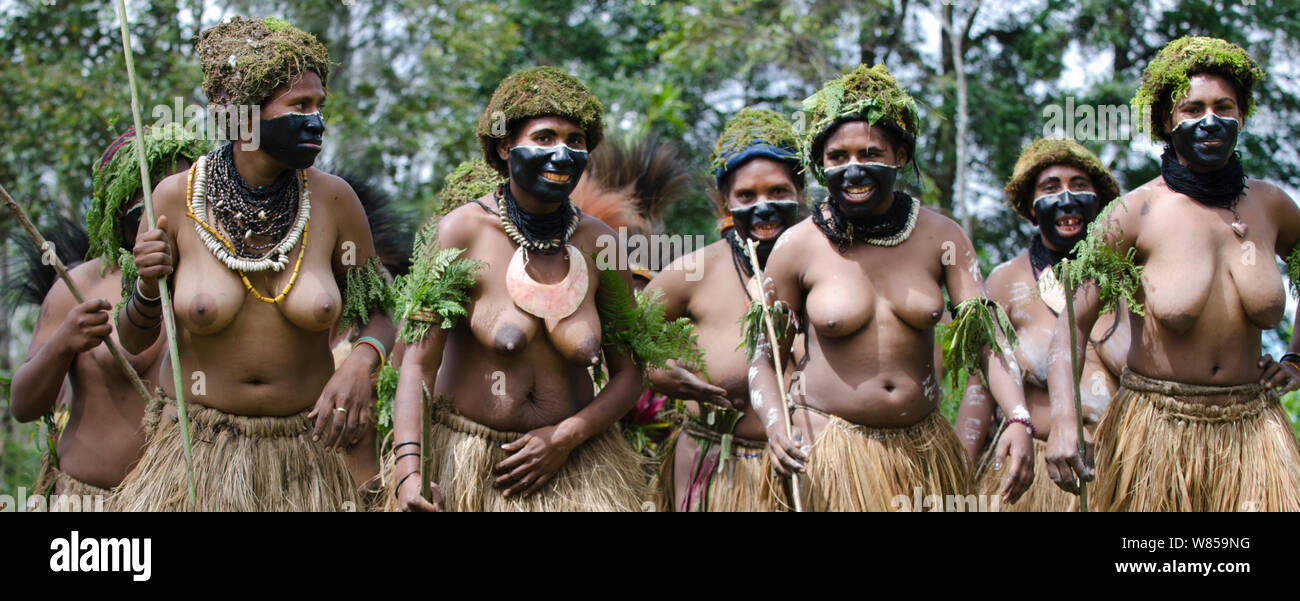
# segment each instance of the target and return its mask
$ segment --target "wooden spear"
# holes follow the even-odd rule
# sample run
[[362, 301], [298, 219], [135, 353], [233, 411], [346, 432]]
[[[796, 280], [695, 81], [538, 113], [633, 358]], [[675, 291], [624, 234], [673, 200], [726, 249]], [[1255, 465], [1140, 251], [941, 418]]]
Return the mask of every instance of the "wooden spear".
[[[159, 281], [160, 296], [165, 332], [167, 336], [176, 400], [179, 426], [181, 431], [190, 503], [191, 508], [196, 505], [196, 491], [191, 448], [191, 443], [175, 328], [175, 319], [168, 285], [165, 278]], [[156, 224], [154, 209], [151, 196], [152, 186], [150, 180], [143, 141], [144, 135], [140, 110], [124, 0], [117, 0], [122, 44], [130, 93], [132, 115], [136, 133], [134, 140], [142, 187], [145, 218], [151, 228]]]
[[[1070, 334], [1070, 351], [1074, 401], [1075, 406], [1079, 456], [1082, 463], [1086, 461], [1085, 446], [1080, 383], [1083, 367], [1083, 362], [1078, 349], [1075, 314], [1073, 300], [1074, 290], [1070, 279], [1067, 274], [1069, 267], [1069, 259], [1062, 259], [1061, 264], [1061, 277], [1058, 278], [1064, 290], [1068, 323]], [[1080, 512], [1088, 512], [1088, 501], [1086, 483], [1081, 476], [1078, 480], [1080, 493]]]
[[[754, 239], [745, 239], [752, 268], [759, 285], [758, 297], [763, 309], [763, 316], [767, 334], [771, 344], [773, 361], [780, 394], [781, 407], [783, 414], [784, 429], [787, 439], [791, 438], [791, 431], [788, 392], [784, 384], [783, 366], [780, 357], [780, 345], [766, 300], [764, 281], [764, 277], [757, 258], [757, 249]], [[792, 473], [790, 477], [794, 507], [796, 512], [802, 512], [800, 486], [797, 474]]]
[[[84, 303], [85, 299], [79, 288], [69, 275], [66, 267], [51, 247], [47, 250], [47, 242], [34, 226], [26, 214], [2, 186], [0, 186], [0, 196], [3, 196], [3, 201], [9, 211], [19, 223], [32, 241], [51, 262], [57, 274], [67, 286], [77, 303]], [[137, 392], [147, 403], [152, 400], [152, 396], [134, 368], [130, 364], [121, 348], [112, 337], [108, 336], [104, 341], [110, 353]]]

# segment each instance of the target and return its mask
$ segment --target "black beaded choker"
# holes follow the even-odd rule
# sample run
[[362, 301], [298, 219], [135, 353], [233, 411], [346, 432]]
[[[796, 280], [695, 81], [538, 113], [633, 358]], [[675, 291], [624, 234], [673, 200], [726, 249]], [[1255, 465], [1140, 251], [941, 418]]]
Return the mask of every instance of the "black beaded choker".
[[1210, 172], [1196, 172], [1179, 163], [1175, 149], [1171, 146], [1166, 148], [1162, 156], [1161, 172], [1167, 185], [1176, 192], [1186, 195], [1203, 204], [1214, 207], [1232, 209], [1246, 188], [1245, 177], [1239, 158], [1239, 153], [1235, 152], [1223, 168]]
[[[852, 218], [842, 211], [835, 202], [823, 201], [814, 204], [811, 215], [812, 220], [828, 239], [836, 243], [841, 253], [845, 252], [854, 241], [888, 238], [899, 235], [906, 228], [913, 209], [913, 199], [905, 193], [896, 190], [890, 207], [885, 214], [875, 218], [858, 220]], [[825, 217], [823, 206], [829, 207], [830, 218]]]
[[237, 256], [244, 258], [261, 258], [284, 239], [297, 219], [300, 199], [297, 171], [290, 169], [283, 170], [273, 183], [266, 186], [250, 186], [238, 172], [233, 159], [233, 143], [214, 151], [215, 156], [208, 162], [209, 203], [219, 225], [226, 233]]
[[1063, 253], [1051, 249], [1046, 246], [1042, 239], [1042, 234], [1034, 235], [1029, 251], [1029, 256], [1035, 279], [1036, 281], [1040, 273], [1046, 268], [1053, 267], [1063, 259], [1068, 258], [1074, 259], [1074, 252]]
[[[530, 244], [530, 251], [548, 255], [559, 253], [567, 241], [571, 226], [576, 219], [579, 211], [568, 198], [558, 210], [548, 213], [531, 213], [518, 206], [514, 198], [508, 181], [501, 185], [503, 192], [507, 217]], [[547, 242], [557, 240], [561, 242], [557, 245], [547, 246]]]

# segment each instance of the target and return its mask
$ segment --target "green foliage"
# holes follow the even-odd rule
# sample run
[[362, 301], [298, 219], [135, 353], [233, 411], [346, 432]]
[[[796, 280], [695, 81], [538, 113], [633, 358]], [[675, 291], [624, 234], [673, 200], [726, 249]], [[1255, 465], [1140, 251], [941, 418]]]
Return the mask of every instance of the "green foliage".
[[[124, 143], [105, 163], [97, 165], [93, 180], [93, 194], [87, 218], [87, 231], [90, 243], [87, 258], [100, 257], [104, 258], [101, 268], [105, 268], [117, 258], [122, 241], [120, 213], [131, 205], [137, 195], [141, 194], [141, 181], [135, 142], [131, 139]], [[211, 148], [211, 143], [198, 138], [179, 123], [170, 123], [162, 127], [147, 129], [143, 142], [151, 186], [172, 173], [179, 159], [184, 158], [193, 161]]]
[[[767, 336], [766, 323], [764, 317], [764, 306], [760, 300], [753, 300], [741, 321], [741, 342], [737, 348], [745, 348], [747, 361], [752, 361], [758, 350]], [[793, 327], [797, 332], [796, 324], [787, 305], [778, 299], [767, 310], [767, 314], [771, 317], [774, 329], [778, 336], [785, 336]]]
[[[917, 104], [913, 98], [899, 87], [894, 77], [884, 65], [867, 66], [860, 64], [857, 68], [828, 83], [820, 90], [803, 101], [803, 109], [807, 115], [808, 125], [802, 141], [804, 167], [811, 170], [824, 184], [824, 174], [821, 167], [820, 148], [832, 125], [844, 118], [861, 118], [873, 126], [883, 118], [909, 136], [916, 137], [919, 118]], [[907, 149], [910, 156], [915, 154], [913, 143]]]
[[972, 373], [978, 373], [982, 381], [987, 381], [981, 367], [983, 351], [986, 345], [992, 348], [993, 353], [1000, 354], [1005, 351], [998, 341], [997, 334], [999, 329], [1011, 350], [1017, 345], [1017, 336], [1009, 318], [1000, 305], [984, 297], [971, 297], [956, 305], [954, 319], [950, 324], [938, 326], [940, 343], [945, 369], [953, 389], [961, 389], [961, 384]]
[[1144, 306], [1135, 298], [1141, 286], [1143, 267], [1135, 264], [1136, 248], [1130, 248], [1122, 254], [1114, 247], [1124, 236], [1117, 222], [1110, 221], [1109, 216], [1116, 206], [1121, 206], [1125, 203], [1121, 200], [1106, 207], [1093, 222], [1089, 224], [1087, 238], [1075, 246], [1076, 259], [1064, 260], [1056, 266], [1058, 280], [1072, 290], [1077, 289], [1085, 282], [1090, 281], [1096, 284], [1102, 314], [1117, 310], [1120, 300], [1124, 301], [1129, 311], [1139, 315], [1145, 315]]
[[439, 217], [444, 216], [452, 210], [466, 203], [482, 197], [507, 180], [498, 173], [481, 158], [473, 158], [460, 163], [447, 177], [439, 195], [439, 204], [434, 210], [434, 215]]
[[1300, 244], [1297, 244], [1292, 251], [1286, 260], [1287, 275], [1292, 289], [1293, 295], [1300, 299]]
[[1293, 430], [1299, 438], [1300, 436], [1300, 391], [1292, 391], [1287, 393], [1280, 398], [1280, 402], [1287, 413], [1293, 426]]
[[381, 441], [387, 440], [393, 428], [393, 411], [397, 386], [399, 378], [399, 370], [390, 362], [386, 362], [379, 372], [376, 384], [377, 403], [376, 420], [378, 435], [377, 439]]
[[730, 119], [715, 143], [711, 165], [716, 168], [725, 166], [730, 157], [755, 144], [764, 143], [780, 148], [789, 149], [793, 155], [796, 150], [798, 143], [793, 127], [783, 116], [771, 110], [747, 107], [742, 109]]
[[459, 257], [465, 250], [456, 248], [438, 249], [436, 242], [436, 221], [431, 221], [418, 235], [413, 249], [414, 262], [409, 273], [398, 278], [392, 287], [395, 301], [395, 315], [404, 320], [397, 337], [409, 344], [422, 340], [435, 324], [442, 329], [451, 329], [457, 320], [468, 315], [466, 307], [470, 300], [470, 293], [476, 285], [476, 274], [483, 265], [480, 261]]
[[[687, 318], [665, 320], [665, 303], [662, 298], [662, 291], [656, 289], [649, 292], [633, 291], [616, 269], [599, 269], [599, 286], [596, 297], [597, 309], [601, 322], [602, 346], [630, 354], [634, 360], [643, 370], [667, 367], [668, 360], [675, 359], [679, 365], [708, 377], [702, 349], [698, 347], [694, 326]], [[598, 385], [604, 382], [603, 375], [598, 375]]]
[[341, 328], [345, 330], [355, 325], [364, 325], [368, 322], [370, 315], [376, 311], [384, 312], [390, 310], [394, 303], [393, 292], [385, 269], [377, 256], [373, 256], [362, 266], [353, 266], [346, 271], [346, 280], [344, 306], [341, 318]]

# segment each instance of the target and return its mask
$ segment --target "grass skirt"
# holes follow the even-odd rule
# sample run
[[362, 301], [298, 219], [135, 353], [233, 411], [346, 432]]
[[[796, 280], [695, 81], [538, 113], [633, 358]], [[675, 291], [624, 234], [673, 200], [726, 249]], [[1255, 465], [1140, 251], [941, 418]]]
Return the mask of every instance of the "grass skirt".
[[310, 438], [314, 420], [308, 418], [309, 409], [288, 417], [246, 416], [230, 414], [191, 402], [186, 405], [190, 426], [197, 504], [190, 507], [181, 433], [176, 416], [162, 415], [151, 435], [144, 455], [120, 486], [110, 507], [122, 511], [348, 511], [358, 509], [359, 501], [343, 452], [330, 450]]
[[[733, 437], [730, 444], [730, 458], [725, 465], [720, 463], [719, 458], [722, 435], [688, 419], [683, 426], [675, 431], [665, 448], [665, 456], [660, 468], [656, 484], [656, 508], [660, 511], [687, 511], [693, 508], [676, 507], [675, 485], [676, 451], [682, 435], [690, 437], [696, 445], [695, 459], [698, 465], [692, 471], [693, 488], [703, 495], [692, 510], [712, 512], [773, 512], [772, 496], [765, 492], [767, 481], [763, 458], [766, 454], [767, 442]], [[700, 450], [707, 445], [715, 452], [706, 452], [701, 456]]]
[[[1125, 370], [1121, 390], [1109, 405], [1098, 429], [1096, 440], [1097, 480], [1088, 486], [1090, 508], [1099, 511], [1300, 511], [1300, 446], [1275, 392], [1256, 384], [1227, 387], [1193, 385], [1151, 379]], [[1231, 401], [1226, 405], [1207, 405], [1197, 401], [1210, 397]]]
[[[812, 445], [805, 473], [800, 480], [803, 511], [820, 512], [897, 511], [900, 507], [898, 499], [940, 495], [942, 500], [951, 495], [967, 495], [972, 489], [963, 448], [952, 427], [937, 410], [916, 424], [900, 428], [876, 428], [853, 424], [839, 417], [800, 405], [791, 409], [805, 409], [826, 416], [829, 420]], [[766, 489], [779, 497], [775, 501], [778, 507], [792, 509], [784, 478], [780, 478], [770, 466], [770, 455], [764, 453], [764, 473], [768, 475], [770, 484]]]
[[[438, 397], [435, 401], [431, 438], [433, 455], [431, 481], [440, 487], [444, 510], [456, 512], [596, 512], [641, 511], [649, 491], [644, 464], [647, 460], [633, 450], [616, 426], [587, 440], [572, 451], [560, 469], [547, 484], [527, 497], [516, 495], [506, 499], [493, 485], [497, 476], [492, 473], [493, 467], [510, 456], [500, 446], [520, 438], [524, 433], [496, 431], [457, 414], [448, 399]], [[388, 511], [397, 511], [394, 487], [395, 455], [390, 453], [385, 459], [382, 471], [384, 484], [383, 508]]]
[[[26, 511], [69, 512], [85, 512], [105, 510], [109, 507], [109, 501], [112, 491], [80, 481], [55, 468], [48, 454], [42, 460], [41, 471], [33, 487], [33, 496], [28, 498]], [[57, 484], [62, 484], [62, 490], [57, 495], [53, 494]]]
[[[1014, 503], [1009, 504], [999, 501], [998, 512], [1062, 512], [1073, 511], [1073, 504], [1077, 497], [1061, 489], [1053, 482], [1046, 469], [1046, 457], [1047, 443], [1034, 437], [1033, 441], [1034, 455], [1034, 480], [1028, 490]], [[977, 480], [976, 489], [979, 494], [987, 495], [991, 498], [999, 494], [1006, 477], [1006, 471], [1010, 466], [1005, 457], [1001, 469], [994, 469], [993, 453], [996, 447], [991, 446], [983, 459]]]

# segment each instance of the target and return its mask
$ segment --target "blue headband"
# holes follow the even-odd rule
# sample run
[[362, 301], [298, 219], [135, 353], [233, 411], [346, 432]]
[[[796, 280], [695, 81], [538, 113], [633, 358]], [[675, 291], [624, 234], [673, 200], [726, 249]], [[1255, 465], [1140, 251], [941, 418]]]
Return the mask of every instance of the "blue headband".
[[755, 158], [767, 158], [792, 165], [797, 175], [800, 164], [798, 154], [793, 148], [779, 147], [767, 142], [757, 141], [734, 153], [727, 156], [724, 165], [715, 168], [715, 182], [719, 189], [722, 187], [722, 180], [726, 174], [737, 169], [744, 163]]

